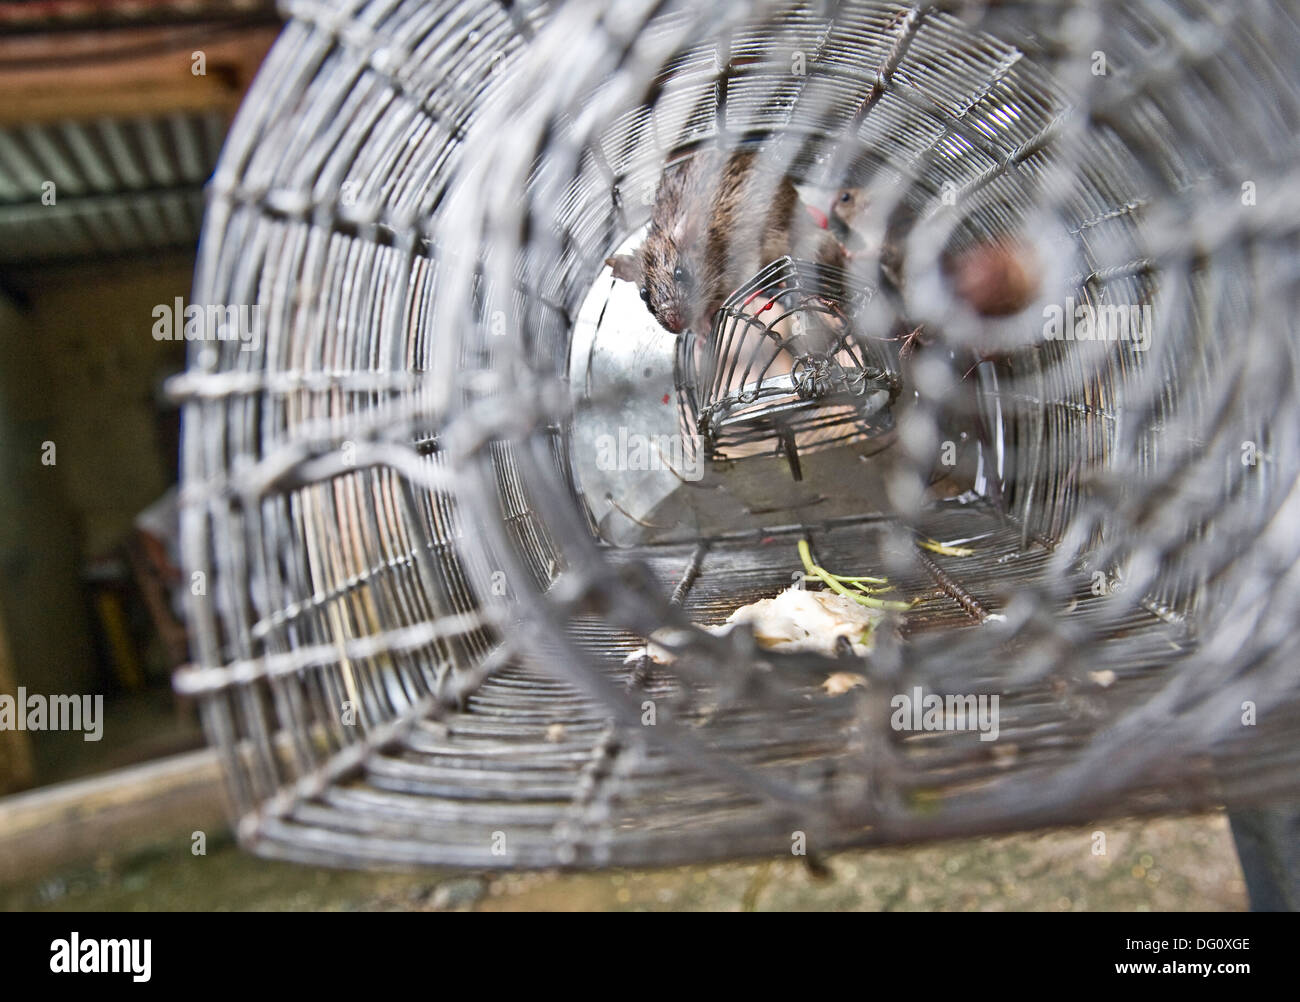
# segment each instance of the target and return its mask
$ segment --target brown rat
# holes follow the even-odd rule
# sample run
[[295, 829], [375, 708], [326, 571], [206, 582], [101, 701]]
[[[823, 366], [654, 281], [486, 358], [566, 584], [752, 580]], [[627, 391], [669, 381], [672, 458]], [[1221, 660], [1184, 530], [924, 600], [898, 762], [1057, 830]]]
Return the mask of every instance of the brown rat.
[[688, 328], [701, 335], [709, 333], [713, 316], [727, 297], [771, 262], [785, 255], [807, 255], [828, 263], [839, 263], [838, 243], [818, 228], [803, 210], [795, 186], [788, 176], [775, 176], [760, 169], [757, 153], [704, 149], [664, 173], [658, 184], [648, 234], [636, 252], [606, 259], [617, 278], [636, 283], [647, 306], [662, 326], [677, 334]]

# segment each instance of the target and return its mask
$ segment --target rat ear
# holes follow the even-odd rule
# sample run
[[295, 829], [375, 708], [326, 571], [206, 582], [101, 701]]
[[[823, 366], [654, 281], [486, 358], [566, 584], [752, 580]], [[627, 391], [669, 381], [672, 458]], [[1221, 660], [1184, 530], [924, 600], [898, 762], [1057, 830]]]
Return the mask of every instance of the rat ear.
[[639, 256], [632, 254], [623, 254], [607, 258], [605, 263], [612, 268], [614, 277], [621, 280], [633, 282], [639, 284], [644, 276]]

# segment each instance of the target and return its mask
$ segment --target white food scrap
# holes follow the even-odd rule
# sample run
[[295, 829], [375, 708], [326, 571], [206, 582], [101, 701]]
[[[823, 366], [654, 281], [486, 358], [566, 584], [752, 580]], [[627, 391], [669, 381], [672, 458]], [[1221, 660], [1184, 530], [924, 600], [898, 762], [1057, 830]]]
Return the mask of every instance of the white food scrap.
[[708, 628], [716, 634], [725, 633], [739, 623], [749, 623], [760, 646], [768, 649], [788, 651], [810, 651], [831, 655], [838, 653], [840, 636], [848, 639], [856, 656], [865, 656], [874, 646], [874, 628], [884, 617], [884, 611], [866, 607], [846, 597], [830, 591], [814, 591], [792, 586], [774, 597], [749, 604], [736, 609], [722, 626]]
[[848, 692], [855, 687], [866, 685], [866, 680], [863, 676], [848, 672], [834, 672], [822, 683], [822, 687], [828, 695], [837, 696]]
[[[787, 652], [806, 651], [833, 656], [840, 652], [839, 638], [846, 637], [855, 655], [864, 657], [873, 648], [875, 627], [886, 615], [884, 611], [867, 607], [849, 598], [830, 591], [813, 591], [792, 585], [774, 597], [758, 601], [736, 608], [722, 625], [701, 627], [716, 635], [724, 635], [742, 623], [750, 625], [758, 645], [766, 649]], [[666, 641], [670, 634], [657, 630], [649, 644], [634, 651], [624, 661], [631, 662], [648, 655], [656, 664], [671, 664], [675, 655], [654, 641]]]

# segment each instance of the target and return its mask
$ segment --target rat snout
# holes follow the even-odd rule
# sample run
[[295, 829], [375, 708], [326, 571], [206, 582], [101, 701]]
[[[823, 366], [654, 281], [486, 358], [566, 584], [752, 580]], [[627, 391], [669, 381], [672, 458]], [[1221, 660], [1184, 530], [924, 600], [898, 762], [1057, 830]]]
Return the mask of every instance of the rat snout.
[[668, 330], [673, 333], [681, 333], [685, 325], [681, 313], [675, 308], [670, 307], [663, 310], [659, 317], [660, 323]]

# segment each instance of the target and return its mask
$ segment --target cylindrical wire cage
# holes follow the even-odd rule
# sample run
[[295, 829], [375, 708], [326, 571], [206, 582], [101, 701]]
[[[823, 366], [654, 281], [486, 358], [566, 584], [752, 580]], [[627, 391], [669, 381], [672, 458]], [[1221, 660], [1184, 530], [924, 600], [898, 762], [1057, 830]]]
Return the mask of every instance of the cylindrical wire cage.
[[[174, 388], [184, 405], [182, 528], [194, 665], [180, 676], [221, 756], [241, 842], [261, 853], [334, 864], [421, 863], [495, 867], [655, 863], [790, 851], [795, 834], [810, 852], [1263, 799], [1296, 790], [1300, 517], [1296, 324], [1300, 27], [1291, 3], [1112, 2], [540, 3], [297, 0], [231, 131], [211, 186], [194, 301], [258, 307], [259, 337], [198, 342]], [[740, 421], [744, 386], [670, 376], [709, 352], [602, 320], [583, 341], [585, 301], [622, 295], [601, 263], [647, 220], [663, 164], [703, 141], [748, 148], [803, 185], [855, 184], [871, 194], [865, 246], [848, 285], [875, 290], [853, 314], [855, 340], [801, 353], [818, 364], [788, 374], [799, 408], [862, 376], [884, 399], [853, 407], [847, 439], [807, 453], [787, 424]], [[701, 630], [806, 573], [803, 556], [833, 575], [886, 578], [910, 608], [890, 613], [866, 659], [769, 651], [751, 630]], [[592, 419], [637, 435], [695, 392], [689, 411], [717, 450], [699, 479], [591, 462]], [[1006, 237], [1030, 244], [1044, 272], [1024, 308], [990, 317], [956, 294], [944, 263]], [[997, 736], [948, 724], [967, 699], [996, 702]], [[946, 705], [933, 726], [900, 726], [899, 705], [933, 696]], [[853, 354], [858, 346], [922, 329], [913, 353]], [[737, 456], [736, 444], [774, 435], [795, 447]], [[639, 654], [653, 635], [672, 648], [671, 660]], [[825, 683], [843, 672], [861, 680], [843, 691]]]

